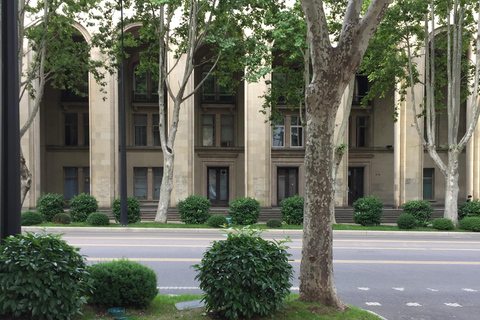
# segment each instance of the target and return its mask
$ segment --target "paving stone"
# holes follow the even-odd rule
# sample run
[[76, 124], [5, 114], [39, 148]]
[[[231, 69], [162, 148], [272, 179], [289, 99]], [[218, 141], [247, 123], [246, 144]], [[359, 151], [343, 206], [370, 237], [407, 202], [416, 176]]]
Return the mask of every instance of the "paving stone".
[[175, 306], [178, 310], [192, 309], [204, 307], [204, 302], [201, 301], [201, 299], [197, 299], [199, 300], [195, 300], [189, 301], [176, 303]]

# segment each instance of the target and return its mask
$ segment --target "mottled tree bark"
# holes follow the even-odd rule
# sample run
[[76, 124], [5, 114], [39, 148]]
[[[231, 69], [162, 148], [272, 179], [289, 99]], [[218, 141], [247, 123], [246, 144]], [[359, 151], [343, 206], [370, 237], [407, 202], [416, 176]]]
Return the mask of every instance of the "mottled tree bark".
[[341, 96], [352, 77], [358, 69], [366, 49], [376, 30], [389, 4], [390, 0], [373, 0], [364, 16], [360, 17], [363, 1], [350, 0], [347, 7], [338, 44], [332, 47], [322, 0], [302, 0], [302, 7], [307, 20], [307, 38], [311, 49], [313, 76], [312, 80], [306, 91], [307, 137], [305, 159], [306, 181], [303, 242], [300, 272], [300, 300], [305, 301], [319, 302], [335, 308], [342, 312], [349, 307], [338, 298], [333, 275], [333, 253], [332, 210], [334, 210], [334, 190], [333, 171], [335, 163], [334, 156], [334, 140], [335, 118], [341, 102]]

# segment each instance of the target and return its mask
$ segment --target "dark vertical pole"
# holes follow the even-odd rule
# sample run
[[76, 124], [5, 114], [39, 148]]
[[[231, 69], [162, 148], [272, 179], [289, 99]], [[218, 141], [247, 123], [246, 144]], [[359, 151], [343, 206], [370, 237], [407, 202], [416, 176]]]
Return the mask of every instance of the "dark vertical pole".
[[2, 0], [1, 5], [1, 108], [0, 122], [1, 163], [0, 182], [1, 186], [0, 205], [0, 239], [4, 239], [9, 236], [21, 233], [20, 175], [20, 146], [19, 123], [19, 86], [18, 63], [18, 34], [17, 30], [18, 2], [10, 0]]
[[121, 190], [120, 194], [121, 196], [121, 218], [120, 225], [124, 226], [128, 225], [127, 200], [127, 194], [126, 163], [126, 134], [125, 111], [125, 81], [124, 58], [124, 36], [123, 5], [123, 0], [120, 0], [121, 12], [121, 125], [121, 141], [120, 139], [121, 147]]

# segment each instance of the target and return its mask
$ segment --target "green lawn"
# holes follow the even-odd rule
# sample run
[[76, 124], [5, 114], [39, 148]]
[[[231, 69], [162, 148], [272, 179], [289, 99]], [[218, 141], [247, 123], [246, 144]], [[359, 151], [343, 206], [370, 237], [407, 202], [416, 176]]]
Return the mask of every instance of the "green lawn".
[[[314, 303], [304, 303], [298, 301], [298, 294], [292, 294], [290, 299], [287, 303], [287, 308], [283, 309], [276, 313], [274, 317], [254, 317], [252, 320], [274, 319], [279, 320], [379, 320], [379, 317], [366, 311], [354, 307], [342, 314], [341, 314], [330, 308]], [[200, 295], [182, 295], [176, 296], [158, 295], [147, 310], [139, 310], [127, 309], [125, 314], [132, 315], [131, 320], [161, 320], [184, 319], [220, 320], [224, 319], [215, 313], [207, 313], [204, 308], [179, 311], [174, 307], [175, 303], [185, 301], [200, 299]], [[78, 320], [88, 320], [92, 319], [101, 320], [110, 320], [113, 318], [108, 315], [108, 308], [100, 308], [87, 305], [84, 309], [84, 315], [75, 319]]]

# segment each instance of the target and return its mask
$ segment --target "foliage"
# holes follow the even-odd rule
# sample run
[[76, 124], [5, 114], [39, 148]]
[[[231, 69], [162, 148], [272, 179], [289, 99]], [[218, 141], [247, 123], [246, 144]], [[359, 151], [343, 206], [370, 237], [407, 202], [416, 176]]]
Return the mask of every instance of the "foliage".
[[180, 214], [181, 221], [190, 224], [203, 224], [211, 217], [210, 210], [211, 203], [210, 200], [198, 195], [192, 195], [183, 200], [178, 203], [178, 210]]
[[229, 203], [230, 208], [227, 213], [229, 213], [231, 217], [231, 223], [235, 225], [249, 225], [257, 223], [258, 221], [260, 210], [260, 203], [258, 200], [248, 197], [240, 197], [230, 202]]
[[98, 207], [98, 202], [94, 197], [89, 194], [82, 193], [73, 197], [70, 201], [70, 213], [72, 216], [73, 222], [85, 222], [89, 214], [97, 211]]
[[411, 200], [402, 205], [403, 212], [412, 214], [415, 219], [415, 225], [419, 227], [423, 227], [427, 226], [430, 222], [431, 217], [433, 213], [433, 209], [429, 201], [421, 200]]
[[[127, 220], [128, 224], [139, 222], [141, 219], [140, 204], [137, 198], [133, 197], [127, 197]], [[121, 198], [119, 197], [113, 201], [112, 206], [112, 214], [117, 222], [121, 222]]]
[[480, 217], [466, 217], [459, 221], [459, 229], [467, 230], [476, 232], [480, 232]]
[[0, 315], [12, 315], [16, 317], [28, 315], [35, 319], [69, 319], [76, 315], [81, 313], [82, 305], [87, 302], [84, 296], [91, 290], [85, 259], [78, 253], [79, 249], [68, 245], [59, 235], [49, 234], [36, 234], [27, 232], [26, 235], [11, 236], [5, 239], [5, 244], [0, 247]]
[[127, 260], [123, 259], [109, 262], [103, 262], [90, 266], [88, 270], [92, 279], [95, 288], [89, 296], [89, 303], [108, 307], [117, 306], [127, 306], [137, 308], [144, 308], [148, 306], [158, 293], [157, 284], [157, 275], [153, 270], [137, 262]]
[[458, 212], [458, 216], [459, 220], [463, 219], [465, 217], [476, 216], [480, 216], [480, 201], [470, 201], [468, 202], [462, 203], [459, 207]]
[[205, 253], [200, 264], [193, 266], [198, 273], [195, 279], [200, 281], [200, 287], [204, 292], [204, 299], [207, 310], [220, 310], [227, 319], [251, 318], [255, 314], [262, 316], [273, 316], [274, 312], [285, 305], [285, 300], [289, 294], [294, 271], [288, 260], [291, 255], [287, 251], [288, 247], [283, 244], [289, 239], [282, 241], [269, 241], [262, 239], [257, 231], [247, 228], [241, 229], [229, 229], [226, 240], [214, 241], [212, 245]]
[[360, 198], [352, 204], [354, 215], [353, 214], [354, 222], [363, 226], [370, 226], [379, 225], [381, 222], [381, 218], [383, 210], [383, 202], [378, 198], [374, 196]]
[[51, 222], [53, 218], [57, 213], [64, 212], [65, 202], [63, 195], [54, 193], [46, 193], [48, 194], [43, 194], [38, 198], [37, 203], [37, 211], [42, 214], [46, 222]]
[[44, 219], [43, 215], [36, 211], [26, 211], [21, 214], [21, 225], [24, 226], [30, 226], [40, 224], [42, 223]]
[[434, 220], [433, 221], [432, 226], [434, 229], [441, 230], [452, 230], [456, 227], [455, 226], [452, 220], [448, 218], [438, 218]]
[[299, 225], [303, 223], [304, 205], [304, 201], [303, 197], [296, 195], [293, 197], [286, 198], [280, 201], [280, 208], [282, 216], [282, 221], [290, 225]]
[[271, 219], [266, 222], [266, 226], [270, 228], [281, 228], [282, 226], [282, 222], [280, 220], [276, 219]]
[[415, 219], [413, 215], [409, 213], [402, 213], [397, 219], [397, 225], [399, 229], [412, 229], [414, 228], [416, 224]]
[[92, 225], [109, 225], [110, 221], [109, 222], [109, 218], [105, 213], [101, 212], [94, 212], [89, 214], [86, 220], [87, 224]]
[[70, 224], [72, 221], [71, 215], [67, 213], [61, 212], [63, 213], [57, 213], [53, 218], [52, 222], [59, 224]]
[[207, 220], [207, 224], [212, 227], [216, 228], [228, 225], [228, 221], [227, 218], [223, 215], [213, 215]]

